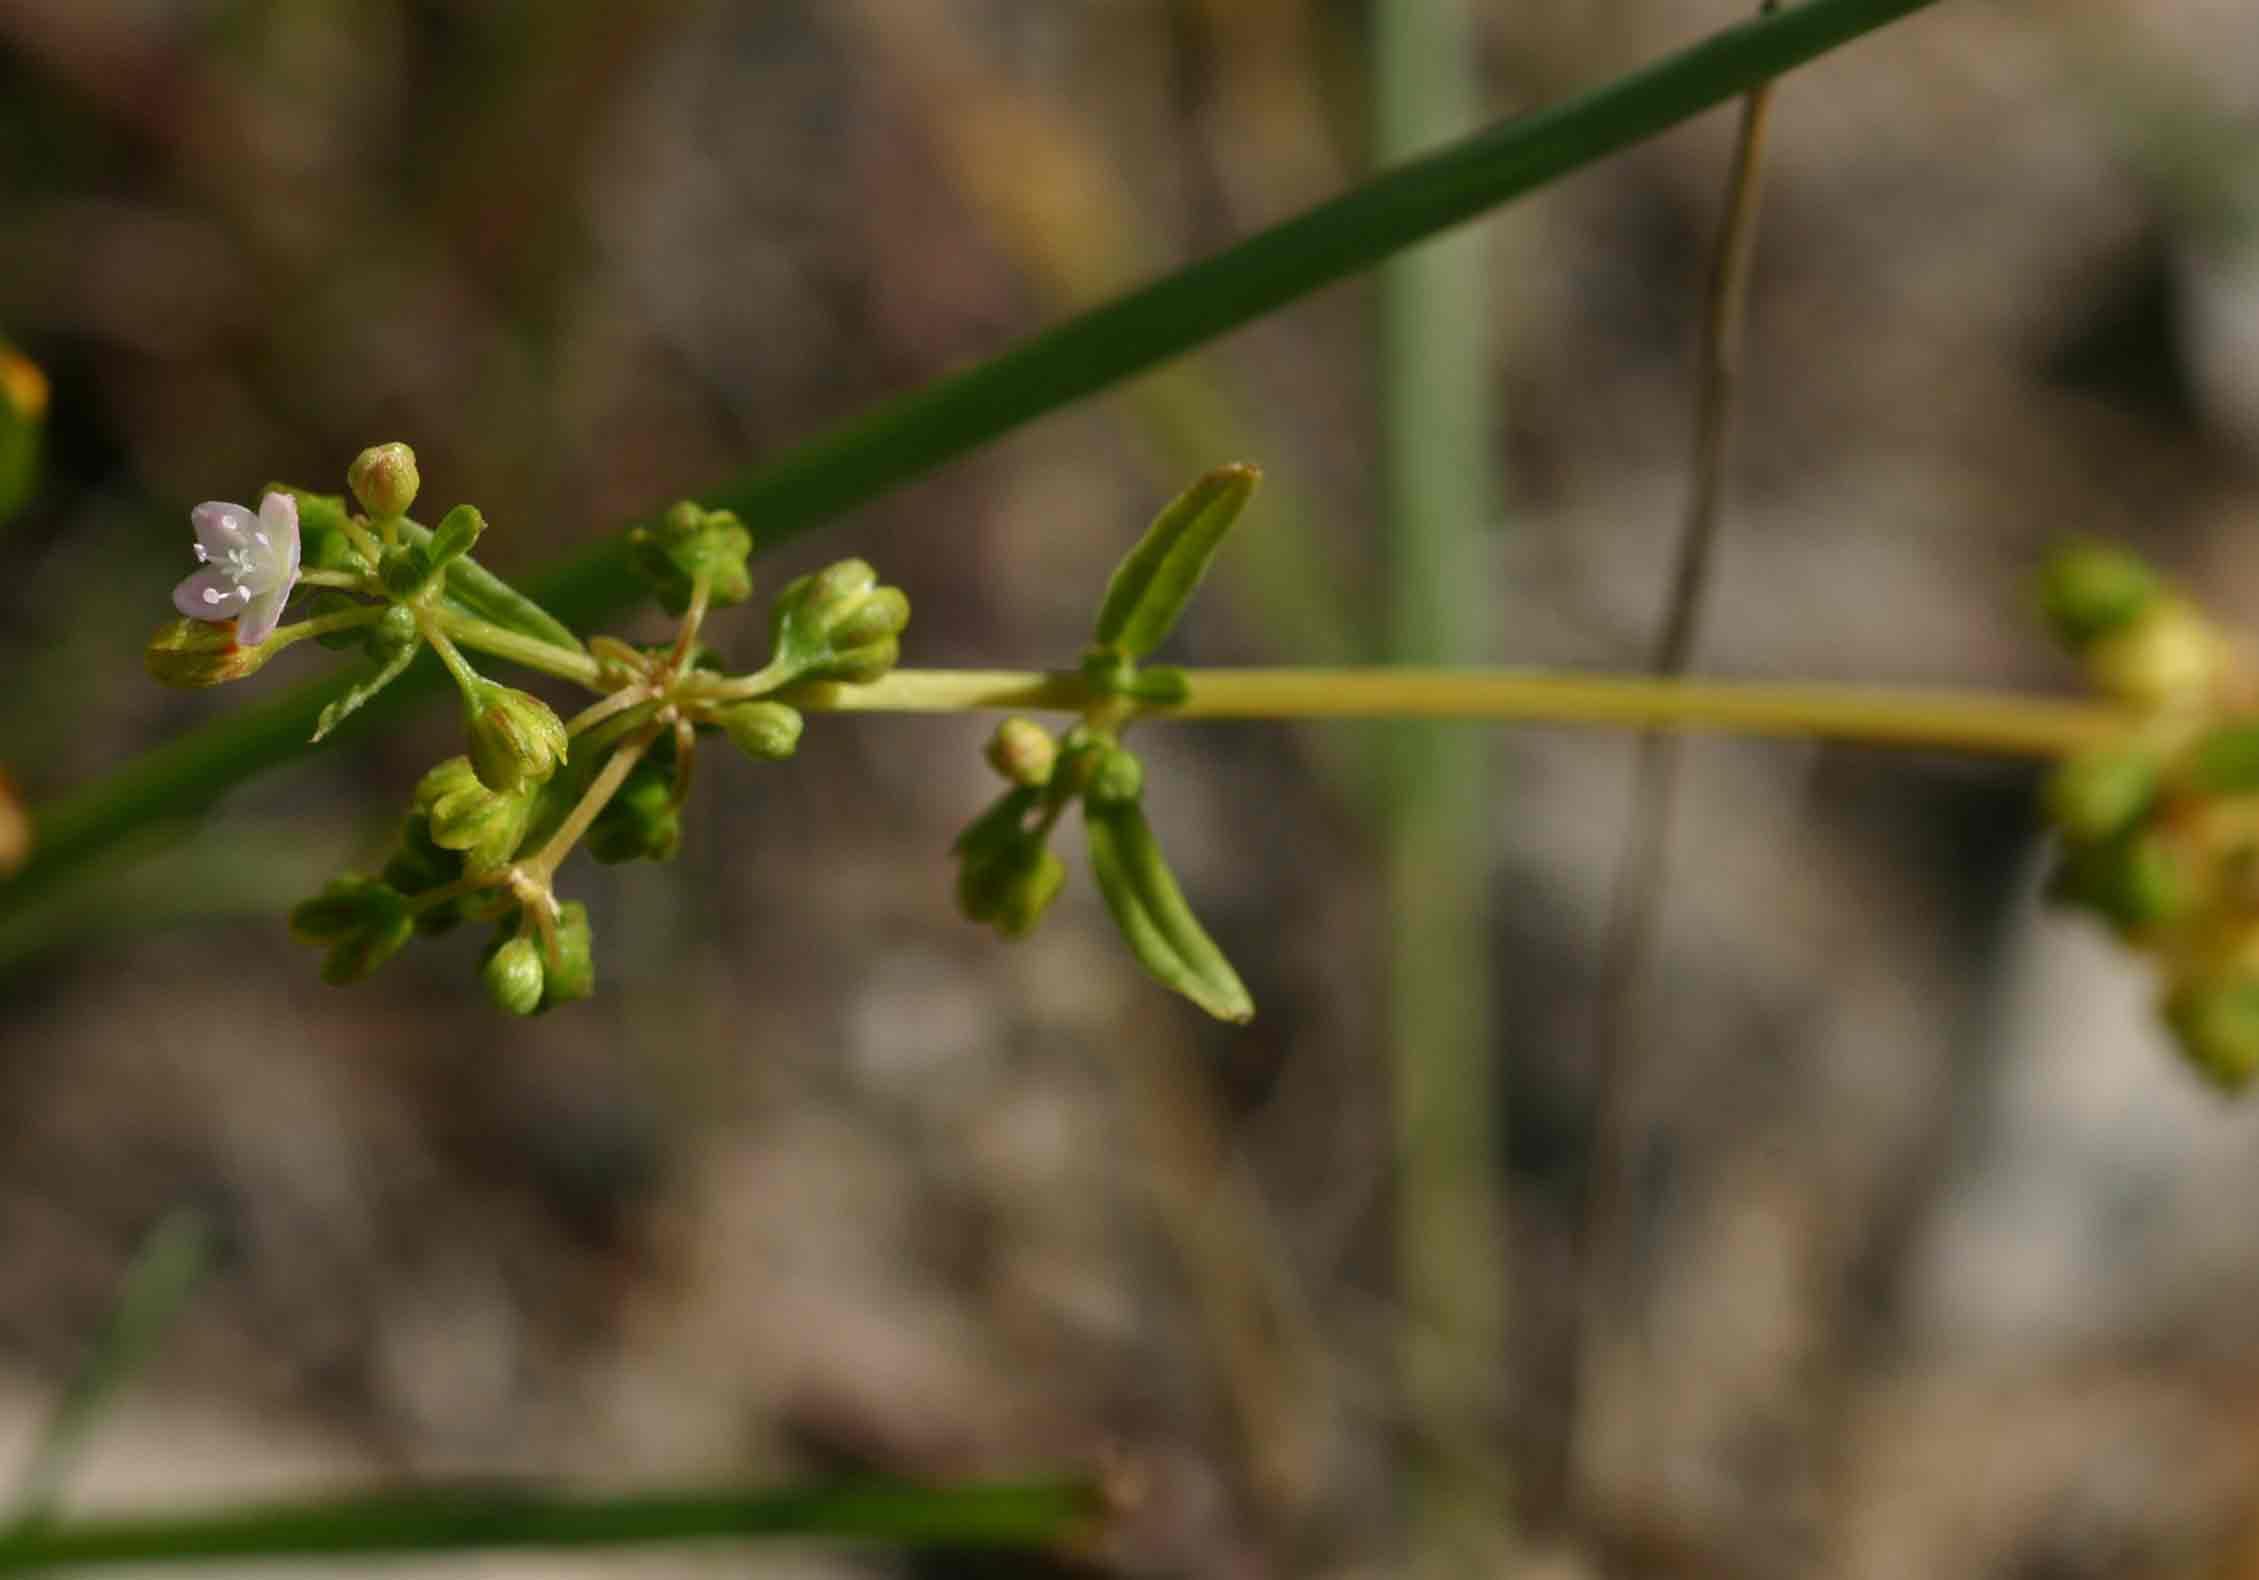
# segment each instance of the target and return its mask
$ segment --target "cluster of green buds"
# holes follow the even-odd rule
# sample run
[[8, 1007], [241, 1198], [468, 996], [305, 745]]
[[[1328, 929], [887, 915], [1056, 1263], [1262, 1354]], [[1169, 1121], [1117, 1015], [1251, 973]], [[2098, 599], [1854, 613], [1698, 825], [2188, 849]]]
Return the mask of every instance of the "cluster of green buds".
[[2046, 807], [2064, 847], [2052, 894], [2103, 919], [2127, 944], [2156, 958], [2163, 977], [2163, 1014], [2191, 1065], [2221, 1089], [2238, 1090], [2259, 1073], [2259, 684], [2222, 632], [2135, 556], [2108, 546], [2078, 542], [2056, 553], [2041, 575], [2041, 604], [2051, 624], [2102, 693], [2128, 706], [2138, 723], [2122, 738], [2061, 762], [2049, 782]]
[[[415, 454], [403, 443], [367, 449], [347, 472], [353, 502], [279, 484], [264, 491], [259, 509], [213, 501], [192, 512], [199, 568], [174, 591], [180, 617], [154, 634], [145, 657], [157, 679], [195, 687], [250, 675], [280, 650], [306, 639], [369, 661], [320, 715], [314, 739], [323, 739], [430, 650], [458, 689], [465, 747], [418, 782], [394, 847], [375, 877], [346, 873], [292, 912], [293, 931], [324, 950], [323, 979], [338, 984], [367, 978], [416, 936], [439, 937], [466, 921], [492, 924], [478, 967], [491, 999], [512, 1014], [535, 1014], [595, 991], [588, 910], [555, 894], [554, 877], [567, 855], [584, 844], [597, 861], [670, 860], [681, 846], [681, 813], [699, 740], [719, 734], [757, 761], [791, 757], [803, 730], [801, 712], [774, 694], [804, 682], [871, 683], [893, 668], [909, 602], [860, 560], [848, 560], [786, 586], [773, 603], [771, 652], [757, 671], [733, 676], [699, 637], [708, 613], [750, 599], [752, 536], [734, 515], [685, 502], [629, 536], [628, 559], [681, 627], [671, 643], [641, 648], [600, 635], [588, 643], [471, 557], [487, 526], [479, 510], [458, 505], [429, 529], [409, 516], [422, 486]], [[568, 720], [535, 693], [492, 679], [473, 664], [473, 651], [585, 688], [597, 699]], [[280, 622], [286, 603], [305, 587], [321, 606], [295, 625]]]
[[[325, 738], [429, 652], [460, 695], [465, 744], [417, 783], [393, 847], [373, 876], [347, 872], [292, 912], [293, 931], [323, 950], [322, 977], [339, 985], [368, 977], [417, 937], [437, 938], [469, 922], [490, 928], [477, 968], [490, 998], [509, 1014], [531, 1015], [592, 994], [596, 985], [587, 908], [556, 893], [558, 868], [579, 847], [604, 864], [675, 857], [699, 742], [717, 734], [758, 762], [795, 754], [808, 706], [855, 706], [857, 688], [882, 688], [894, 671], [911, 609], [862, 559], [845, 559], [785, 584], [771, 603], [766, 660], [738, 675], [701, 638], [709, 614], [751, 599], [753, 535], [734, 514], [683, 501], [627, 535], [625, 559], [679, 626], [671, 642], [641, 647], [603, 635], [582, 639], [472, 556], [488, 528], [479, 510], [459, 504], [430, 528], [410, 517], [422, 485], [415, 453], [397, 442], [366, 449], [347, 471], [351, 499], [274, 484], [256, 508], [214, 501], [192, 511], [199, 567], [174, 590], [179, 618], [157, 631], [145, 653], [151, 674], [174, 685], [207, 686], [250, 675], [281, 650], [304, 640], [366, 660], [321, 713], [313, 739]], [[1252, 466], [1212, 471], [1165, 508], [1113, 574], [1079, 669], [1051, 677], [1083, 714], [1060, 740], [1024, 717], [1005, 720], [988, 753], [1006, 788], [956, 843], [962, 911], [1010, 937], [1030, 932], [1064, 885], [1066, 873], [1048, 838], [1070, 807], [1081, 813], [1097, 886], [1131, 950], [1151, 974], [1221, 1019], [1246, 1021], [1254, 1006], [1238, 975], [1194, 916], [1143, 813], [1144, 768], [1120, 738], [1143, 712], [1184, 700], [1183, 673], [1142, 663], [1174, 627], [1259, 480]], [[472, 653], [582, 687], [596, 698], [567, 718], [538, 695], [483, 674]], [[318, 606], [292, 625], [281, 616], [302, 588]]]
[[1226, 535], [1252, 495], [1261, 474], [1248, 465], [1211, 471], [1163, 511], [1113, 574], [1080, 670], [1088, 700], [1083, 719], [1059, 741], [1024, 717], [1004, 720], [987, 745], [987, 759], [1008, 787], [956, 840], [958, 906], [967, 917], [1012, 938], [1030, 932], [1066, 882], [1065, 866], [1048, 845], [1051, 832], [1070, 806], [1081, 810], [1093, 877], [1120, 933], [1148, 974], [1220, 1019], [1243, 1023], [1254, 1015], [1253, 1000], [1231, 964], [1194, 915], [1143, 811], [1144, 767], [1119, 738], [1141, 710], [1183, 699], [1186, 688], [1181, 672], [1139, 663], [1172, 631]]

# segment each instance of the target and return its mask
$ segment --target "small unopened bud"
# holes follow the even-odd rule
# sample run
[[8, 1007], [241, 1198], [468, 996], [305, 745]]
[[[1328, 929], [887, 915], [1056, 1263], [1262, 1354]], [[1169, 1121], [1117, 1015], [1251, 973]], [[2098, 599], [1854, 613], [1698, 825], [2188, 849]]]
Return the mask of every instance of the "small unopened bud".
[[509, 793], [493, 791], [480, 781], [467, 757], [446, 760], [426, 774], [415, 790], [414, 802], [431, 842], [444, 850], [460, 853], [464, 868], [471, 873], [492, 872], [508, 864], [526, 835], [534, 810], [535, 796], [531, 788]]
[[412, 507], [421, 483], [414, 453], [405, 443], [392, 442], [366, 448], [349, 467], [348, 482], [356, 498], [371, 517], [381, 520], [402, 516]]
[[2140, 558], [2122, 549], [2102, 542], [2076, 541], [2058, 548], [2045, 563], [2039, 576], [2039, 597], [2043, 613], [2065, 644], [2077, 649], [2138, 617], [2159, 589], [2158, 577]]
[[1031, 932], [1065, 884], [1066, 870], [1061, 858], [1047, 848], [1040, 848], [1034, 862], [1015, 870], [993, 924], [1003, 936], [1019, 937]]
[[1092, 764], [1085, 794], [1090, 804], [1101, 809], [1113, 809], [1134, 803], [1142, 795], [1143, 771], [1139, 758], [1117, 746], [1101, 748]]
[[906, 629], [910, 614], [908, 598], [899, 588], [879, 586], [869, 563], [851, 558], [789, 583], [778, 595], [771, 616], [777, 657], [797, 679], [825, 679], [853, 684], [868, 684], [888, 674], [899, 658], [899, 635]]
[[385, 589], [393, 598], [405, 600], [415, 597], [431, 579], [432, 567], [425, 552], [417, 545], [399, 545], [383, 551], [379, 565], [379, 577]]
[[324, 981], [336, 986], [359, 980], [374, 972], [413, 935], [413, 918], [405, 898], [388, 884], [349, 874], [332, 881], [321, 894], [293, 909], [290, 919], [291, 930], [304, 941], [330, 946], [320, 971]]
[[2180, 847], [2154, 830], [2135, 828], [2103, 842], [2069, 846], [2051, 887], [2052, 898], [2096, 912], [2123, 934], [2137, 936], [2173, 925], [2192, 914], [2200, 894], [2197, 877]]
[[694, 502], [683, 501], [671, 506], [658, 523], [629, 532], [630, 559], [668, 613], [679, 615], [687, 610], [700, 577], [706, 581], [710, 605], [725, 607], [741, 603], [751, 596], [753, 581], [746, 562], [753, 546], [751, 536], [733, 512], [705, 510]]
[[755, 759], [773, 761], [789, 758], [795, 751], [804, 729], [804, 719], [797, 709], [774, 701], [758, 700], [728, 705], [716, 711], [715, 720], [739, 749]]
[[371, 658], [387, 662], [421, 641], [421, 632], [411, 610], [396, 604], [389, 607], [365, 633], [364, 650]]
[[986, 760], [1002, 778], [1014, 784], [1038, 789], [1049, 781], [1056, 763], [1058, 750], [1055, 740], [1041, 725], [1023, 717], [1010, 717], [1000, 723], [986, 748]]
[[593, 994], [595, 985], [591, 932], [585, 905], [576, 901], [563, 904], [556, 925], [556, 949], [545, 961], [545, 974], [539, 1007], [546, 1010], [559, 1003], [587, 998]]
[[2166, 998], [2165, 1015], [2186, 1057], [2201, 1075], [2223, 1091], [2241, 1090], [2259, 1070], [2259, 976], [2247, 970], [2231, 970], [2217, 976], [2201, 977], [2181, 984]]
[[492, 1001], [505, 1012], [517, 1016], [532, 1016], [543, 1002], [546, 973], [537, 940], [518, 934], [513, 919], [487, 948], [481, 960], [481, 980]]
[[178, 618], [156, 629], [145, 650], [145, 668], [153, 678], [167, 685], [186, 688], [205, 687], [243, 678], [257, 671], [268, 658], [272, 644], [242, 645], [236, 640], [236, 621], [216, 622]]
[[2091, 679], [2102, 691], [2130, 703], [2152, 707], [2201, 701], [2225, 668], [2226, 654], [2222, 639], [2202, 616], [2179, 600], [2160, 596], [2149, 601], [2140, 614], [2096, 640], [2086, 651], [2086, 665]]
[[480, 680], [467, 690], [465, 712], [469, 743], [469, 761], [480, 782], [495, 791], [509, 793], [546, 781], [567, 758], [569, 747], [564, 724], [544, 702], [524, 691]]
[[680, 814], [673, 798], [672, 771], [648, 759], [638, 763], [626, 782], [591, 823], [586, 842], [592, 857], [605, 865], [640, 859], [671, 860], [679, 849], [681, 834]]
[[956, 893], [960, 910], [968, 919], [994, 926], [1002, 936], [1017, 937], [1030, 932], [1066, 882], [1065, 864], [1035, 835], [1020, 835], [1003, 844], [979, 844], [962, 850]]
[[2047, 782], [2046, 805], [2050, 820], [2067, 835], [2082, 840], [2104, 840], [2128, 826], [2146, 810], [2156, 794], [2160, 765], [2154, 753], [2138, 750], [2104, 750], [2082, 754], [2061, 763]]

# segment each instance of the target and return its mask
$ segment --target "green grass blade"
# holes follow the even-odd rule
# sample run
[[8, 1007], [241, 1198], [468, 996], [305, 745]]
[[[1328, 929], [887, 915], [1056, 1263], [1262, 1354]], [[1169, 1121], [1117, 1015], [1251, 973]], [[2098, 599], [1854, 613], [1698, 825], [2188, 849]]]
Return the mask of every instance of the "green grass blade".
[[[1812, 0], [1771, 17], [1731, 27], [1679, 53], [1551, 108], [1504, 123], [1376, 177], [1342, 196], [1168, 277], [1020, 343], [988, 361], [910, 392], [704, 496], [709, 507], [733, 509], [751, 525], [761, 546], [775, 545], [1046, 413], [1168, 360], [1427, 237], [1642, 140], [1934, 0]], [[148, 824], [192, 814], [235, 783], [300, 753], [320, 711], [347, 683], [325, 679], [271, 702], [204, 726], [39, 811], [31, 860], [0, 894], [0, 911], [11, 909]], [[568, 625], [584, 625], [640, 597], [622, 541], [614, 537], [527, 583], [526, 594]], [[433, 666], [419, 665], [347, 727], [364, 728], [430, 688]]]
[[508, 1549], [548, 1550], [778, 1538], [835, 1540], [904, 1546], [1013, 1547], [1052, 1545], [1090, 1533], [1103, 1509], [1097, 1492], [1082, 1482], [1039, 1482], [928, 1489], [883, 1483], [793, 1491], [662, 1494], [606, 1499], [575, 1499], [500, 1488], [471, 1488], [259, 1505], [202, 1514], [81, 1520], [0, 1533], [0, 1574], [126, 1564], [192, 1564], [314, 1557], [354, 1557]]
[[113, 1399], [144, 1367], [205, 1275], [212, 1255], [213, 1229], [202, 1213], [183, 1208], [166, 1215], [144, 1239], [128, 1269], [115, 1308], [90, 1354], [58, 1403], [19, 1482], [15, 1518], [23, 1532], [31, 1530], [45, 1518], [79, 1450]]

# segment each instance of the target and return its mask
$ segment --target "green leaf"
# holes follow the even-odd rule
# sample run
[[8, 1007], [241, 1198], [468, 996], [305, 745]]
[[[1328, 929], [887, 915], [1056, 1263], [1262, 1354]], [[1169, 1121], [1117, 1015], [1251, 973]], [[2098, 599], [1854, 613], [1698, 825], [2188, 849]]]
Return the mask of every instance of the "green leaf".
[[420, 650], [420, 646], [412, 644], [401, 649], [374, 671], [355, 683], [342, 695], [328, 703], [319, 716], [311, 741], [317, 743], [405, 671]]
[[1169, 634], [1201, 581], [1224, 538], [1252, 496], [1262, 473], [1252, 464], [1236, 464], [1211, 470], [1164, 509], [1113, 573], [1095, 625], [1094, 640], [1100, 646], [1135, 658], [1150, 652]]
[[1136, 957], [1152, 976], [1219, 1019], [1242, 1024], [1254, 1016], [1254, 1003], [1232, 966], [1197, 921], [1167, 865], [1140, 807], [1132, 803], [1108, 808], [1086, 807], [1085, 820], [1093, 873], [1111, 914]]

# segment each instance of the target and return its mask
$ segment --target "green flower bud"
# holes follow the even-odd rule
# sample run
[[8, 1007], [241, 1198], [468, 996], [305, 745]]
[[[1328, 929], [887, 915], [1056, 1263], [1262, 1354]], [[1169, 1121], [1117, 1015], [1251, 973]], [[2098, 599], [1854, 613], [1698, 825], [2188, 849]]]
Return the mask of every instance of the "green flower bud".
[[349, 468], [348, 483], [354, 495], [371, 517], [381, 520], [403, 516], [412, 507], [421, 483], [414, 453], [407, 444], [395, 442], [373, 446], [361, 452]]
[[347, 874], [329, 883], [320, 895], [295, 907], [289, 919], [293, 932], [305, 942], [329, 945], [321, 970], [322, 980], [336, 986], [369, 976], [407, 941], [413, 932], [413, 919], [406, 898], [388, 884]]
[[380, 558], [379, 577], [387, 593], [397, 600], [413, 599], [428, 583], [432, 574], [432, 568], [423, 549], [414, 545], [400, 545], [385, 550]]
[[671, 769], [648, 758], [638, 763], [624, 784], [592, 822], [585, 842], [592, 856], [602, 864], [615, 864], [638, 859], [671, 860], [679, 849], [681, 834], [680, 812], [673, 799], [673, 775]]
[[517, 1016], [533, 1015], [543, 1003], [546, 972], [537, 940], [519, 934], [515, 919], [505, 923], [481, 955], [481, 979], [491, 999], [503, 1012]]
[[585, 905], [580, 902], [565, 902], [556, 924], [557, 946], [555, 954], [545, 960], [545, 975], [539, 1007], [545, 1011], [560, 1003], [587, 998], [593, 994], [595, 985], [591, 933]]
[[2175, 598], [2161, 596], [2150, 599], [2138, 616], [2109, 630], [2086, 650], [2086, 667], [2093, 682], [2107, 694], [2138, 705], [2153, 707], [2200, 701], [2224, 669], [2227, 654], [2219, 636], [2197, 612]]
[[752, 595], [753, 581], [746, 563], [752, 548], [752, 537], [732, 511], [708, 511], [689, 500], [672, 505], [658, 523], [629, 531], [631, 561], [669, 614], [681, 615], [688, 609], [698, 577], [706, 576], [712, 606], [740, 604]]
[[862, 685], [877, 680], [893, 668], [899, 656], [898, 636], [907, 626], [910, 610], [906, 595], [898, 588], [879, 586], [869, 563], [851, 558], [789, 583], [779, 594], [772, 611], [772, 633], [777, 656], [796, 679], [825, 679]]
[[1085, 795], [1090, 804], [1101, 809], [1119, 808], [1135, 802], [1141, 797], [1143, 782], [1142, 764], [1134, 755], [1116, 745], [1100, 749], [1092, 763]]
[[2061, 640], [2076, 650], [2137, 617], [2159, 590], [2159, 578], [2142, 560], [2121, 548], [2096, 542], [2080, 541], [2063, 545], [2050, 556], [2040, 571], [2038, 591], [2042, 612]]
[[363, 645], [368, 656], [380, 662], [387, 662], [397, 657], [404, 651], [420, 643], [422, 636], [412, 611], [396, 604], [387, 608], [375, 623], [365, 631]]
[[775, 761], [792, 757], [804, 730], [803, 716], [793, 707], [772, 701], [758, 700], [727, 705], [715, 711], [714, 720], [741, 751], [758, 760]]
[[2082, 754], [2062, 762], [2051, 775], [2044, 797], [2048, 815], [2057, 828], [2075, 839], [2094, 841], [2106, 839], [2127, 827], [2148, 809], [2157, 792], [2160, 764], [2154, 753], [2137, 750], [2106, 750]]
[[[461, 853], [438, 845], [431, 837], [427, 814], [412, 811], [404, 821], [402, 843], [379, 874], [382, 880], [411, 899], [460, 879], [466, 864]], [[449, 931], [463, 919], [463, 896], [455, 899], [417, 908], [414, 915], [414, 929], [420, 936], [437, 936]]]
[[958, 875], [957, 898], [960, 910], [968, 919], [993, 926], [1002, 936], [1019, 937], [1031, 931], [1065, 883], [1065, 864], [1039, 840], [1030, 837], [1005, 850], [967, 854]]
[[431, 842], [442, 849], [460, 853], [465, 871], [483, 873], [499, 870], [514, 858], [530, 827], [536, 800], [530, 788], [506, 794], [489, 789], [480, 781], [466, 756], [446, 760], [426, 774], [415, 790], [414, 804]]
[[2155, 831], [2136, 827], [2104, 842], [2068, 846], [2051, 888], [2054, 899], [2093, 911], [2125, 935], [2136, 936], [2183, 921], [2194, 911], [2199, 895], [2199, 880], [2178, 848]]
[[865, 598], [831, 628], [830, 639], [835, 649], [843, 651], [866, 647], [899, 636], [907, 627], [910, 611], [907, 596], [899, 587], [881, 586], [871, 590]]
[[2259, 1070], [2259, 977], [2248, 970], [2232, 970], [2221, 975], [2184, 982], [2168, 995], [2164, 1012], [2184, 1054], [2201, 1075], [2223, 1091], [2240, 1091]]
[[467, 554], [486, 529], [483, 516], [474, 506], [458, 505], [449, 511], [434, 530], [425, 550], [431, 568], [438, 569]]
[[545, 782], [568, 757], [568, 742], [564, 724], [546, 704], [529, 693], [488, 681], [477, 681], [466, 691], [465, 720], [469, 738], [469, 761], [480, 782], [493, 790], [508, 793]]
[[875, 682], [891, 672], [899, 660], [899, 643], [890, 637], [877, 642], [839, 652], [827, 662], [819, 664], [806, 672], [804, 678], [828, 680], [846, 684], [867, 685]]
[[1032, 931], [1045, 911], [1064, 886], [1067, 871], [1062, 860], [1047, 848], [1037, 847], [1033, 861], [1013, 869], [999, 908], [992, 921], [998, 932], [1005, 937], [1021, 937]]
[[1008, 782], [1025, 787], [1040, 788], [1048, 782], [1056, 764], [1058, 749], [1055, 740], [1043, 727], [1024, 717], [1010, 717], [1000, 723], [985, 750], [987, 760], [993, 769]]
[[171, 620], [156, 630], [145, 649], [145, 667], [154, 680], [176, 687], [195, 688], [220, 684], [248, 676], [261, 668], [272, 650], [271, 642], [245, 646], [236, 641], [236, 621], [215, 622], [184, 619]]

